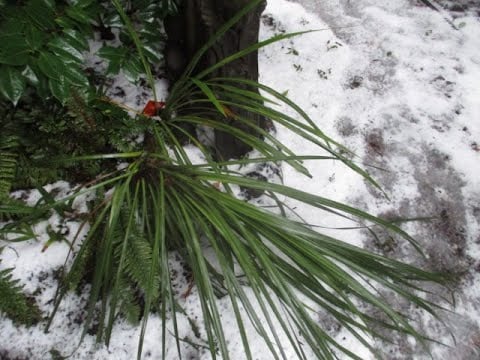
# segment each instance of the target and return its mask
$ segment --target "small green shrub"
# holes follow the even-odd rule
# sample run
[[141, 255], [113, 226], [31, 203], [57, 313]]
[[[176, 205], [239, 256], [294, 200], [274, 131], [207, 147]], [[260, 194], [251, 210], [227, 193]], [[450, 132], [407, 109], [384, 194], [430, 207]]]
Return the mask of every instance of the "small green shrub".
[[[133, 151], [139, 147], [136, 138], [143, 133], [145, 124], [130, 117], [126, 111], [113, 104], [100, 100], [92, 100], [88, 103], [80, 98], [72, 98], [63, 106], [54, 101], [45, 101], [36, 96], [23, 96], [22, 100], [16, 107], [0, 100], [0, 106], [3, 106], [3, 117], [0, 117], [0, 127], [5, 130], [0, 136], [10, 141], [8, 154], [0, 145], [1, 156], [4, 172], [0, 177], [6, 183], [8, 170], [10, 186], [14, 189], [35, 187], [61, 179], [75, 183], [82, 182], [93, 177], [103, 169], [113, 169], [117, 163], [110, 161], [98, 161], [80, 164], [64, 164], [52, 161], [58, 154], [66, 153], [72, 156], [81, 156], [94, 153], [105, 153], [123, 151]], [[13, 148], [12, 139], [16, 140]]]
[[[44, 0], [29, 0], [21, 3], [10, 1], [2, 2], [0, 16], [0, 127], [2, 131], [0, 142], [0, 193], [5, 193], [6, 189], [32, 187], [42, 185], [60, 178], [74, 182], [80, 182], [90, 178], [106, 167], [115, 165], [107, 161], [69, 166], [52, 163], [51, 159], [60, 153], [67, 153], [73, 156], [120, 151], [131, 151], [135, 146], [133, 139], [143, 132], [142, 124], [136, 123], [123, 109], [103, 100], [103, 79], [122, 71], [133, 82], [137, 82], [144, 75], [144, 65], [153, 66], [158, 70], [163, 62], [162, 50], [164, 45], [161, 22], [167, 15], [176, 11], [176, 1], [166, 0], [157, 2], [141, 0], [129, 1], [119, 1], [118, 5], [127, 10], [130, 17], [141, 30], [137, 35], [145, 64], [141, 62], [135, 51], [136, 45], [129, 35], [127, 27], [110, 1], [99, 1], [84, 0], [69, 2], [59, 2]], [[108, 66], [104, 74], [86, 67], [85, 58], [95, 34], [99, 34], [105, 43], [96, 54], [108, 61]], [[7, 156], [4, 143], [15, 138], [18, 144], [14, 149], [11, 145]]]
[[[20, 4], [8, 1], [3, 4], [0, 19], [0, 95], [16, 105], [31, 87], [42, 99], [55, 98], [64, 104], [71, 99], [72, 89], [81, 94], [91, 91], [91, 79], [85, 65], [85, 52], [89, 51], [88, 41], [93, 39], [95, 29], [106, 43], [97, 54], [110, 62], [106, 74], [116, 74], [122, 69], [131, 81], [137, 81], [143, 73], [142, 61], [130, 50], [135, 49], [135, 44], [127, 34], [128, 30], [109, 1], [78, 0], [70, 2], [59, 2], [44, 0], [29, 0]], [[161, 31], [161, 20], [168, 14], [176, 10], [176, 1], [156, 1], [136, 0], [132, 1], [119, 1], [118, 5], [125, 9], [141, 30], [138, 35], [146, 63], [158, 65], [162, 62], [163, 35]], [[109, 45], [108, 41], [116, 39], [115, 31], [123, 46]]]

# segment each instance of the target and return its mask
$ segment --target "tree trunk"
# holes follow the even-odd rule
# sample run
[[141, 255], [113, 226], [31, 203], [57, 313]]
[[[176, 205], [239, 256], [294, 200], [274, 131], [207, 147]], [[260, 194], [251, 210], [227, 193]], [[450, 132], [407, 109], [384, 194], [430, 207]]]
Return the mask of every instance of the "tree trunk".
[[[177, 15], [166, 19], [165, 26], [168, 38], [166, 52], [167, 71], [172, 82], [176, 81], [194, 55], [220, 27], [224, 23], [250, 2], [250, 0], [184, 0]], [[213, 65], [224, 58], [237, 52], [257, 42], [261, 15], [267, 2], [263, 1], [260, 5], [245, 16], [236, 24], [213, 46], [205, 54], [194, 71], [194, 75]], [[258, 54], [256, 51], [228, 64], [212, 73], [211, 77], [238, 77], [258, 81]], [[215, 130], [215, 144], [217, 157], [224, 160], [241, 157], [251, 150], [249, 146], [228, 133]], [[264, 129], [268, 126], [268, 122], [263, 117], [238, 109], [232, 109], [236, 114], [253, 122]], [[256, 133], [253, 129], [227, 118], [226, 122], [251, 134]]]

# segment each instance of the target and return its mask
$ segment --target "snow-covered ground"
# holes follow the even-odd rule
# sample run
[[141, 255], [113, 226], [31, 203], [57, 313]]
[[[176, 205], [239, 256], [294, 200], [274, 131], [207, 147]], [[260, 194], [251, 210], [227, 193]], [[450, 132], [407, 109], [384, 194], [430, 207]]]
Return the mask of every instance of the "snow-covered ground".
[[[358, 161], [368, 168], [389, 195], [389, 200], [339, 163], [326, 161], [308, 163], [314, 179], [307, 179], [288, 167], [282, 169], [285, 184], [355, 205], [391, 219], [400, 218], [434, 217], [429, 221], [408, 222], [405, 227], [426, 249], [427, 259], [422, 259], [402, 241], [380, 233], [376, 239], [364, 233], [323, 229], [351, 243], [433, 270], [460, 273], [461, 277], [455, 289], [456, 307], [443, 315], [446, 326], [421, 316], [415, 308], [409, 309], [416, 324], [434, 339], [451, 346], [432, 345], [433, 359], [472, 360], [480, 358], [480, 23], [480, 1], [444, 1], [435, 5], [442, 11], [435, 11], [418, 0], [269, 0], [262, 20], [261, 37], [266, 38], [278, 33], [315, 29], [323, 30], [275, 44], [260, 51], [260, 80], [292, 98], [315, 120], [320, 128], [356, 153]], [[49, 333], [44, 333], [42, 324], [31, 328], [15, 327], [7, 318], [0, 321], [0, 359], [49, 359], [57, 351], [74, 359], [135, 359], [139, 328], [120, 323], [114, 330], [110, 348], [95, 344], [95, 337], [88, 335], [78, 349], [84, 296], [71, 294], [60, 310]], [[34, 296], [43, 311], [50, 312], [56, 283], [54, 270], [62, 264], [69, 248], [64, 244], [55, 243], [42, 253], [43, 239], [36, 241], [8, 245], [0, 256], [2, 268], [15, 266], [14, 274]], [[386, 359], [425, 359], [430, 358], [419, 345], [399, 337], [394, 345], [375, 343]], [[240, 336], [234, 325], [234, 315], [226, 300], [219, 300], [233, 360], [244, 359]], [[161, 359], [161, 327], [159, 318], [151, 316], [143, 349], [145, 358]], [[292, 204], [308, 222], [327, 227], [341, 226], [338, 220], [308, 208]], [[316, 154], [320, 151], [278, 127], [277, 137], [299, 153]], [[337, 340], [364, 359], [373, 359], [355, 340], [341, 329], [332, 329]], [[194, 288], [183, 304], [190, 318], [201, 325], [201, 308]], [[266, 347], [251, 327], [252, 352], [258, 360], [272, 359]], [[185, 343], [185, 359], [210, 359], [209, 351], [197, 350]], [[179, 326], [181, 336], [199, 343], [187, 318], [182, 317]], [[168, 360], [178, 359], [173, 338], [169, 337]], [[62, 225], [73, 235], [77, 224], [68, 222]], [[173, 253], [171, 261], [181, 271], [181, 266]], [[177, 280], [180, 288], [186, 282], [180, 275]], [[59, 219], [51, 218], [51, 226], [57, 226]], [[59, 182], [51, 187], [65, 188]], [[286, 350], [294, 360], [294, 351]]]

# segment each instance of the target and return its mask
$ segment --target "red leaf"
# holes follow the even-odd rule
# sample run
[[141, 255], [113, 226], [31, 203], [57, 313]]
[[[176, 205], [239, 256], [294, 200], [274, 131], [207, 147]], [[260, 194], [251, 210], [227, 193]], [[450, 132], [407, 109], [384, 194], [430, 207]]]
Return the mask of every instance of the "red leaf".
[[157, 101], [149, 100], [145, 106], [142, 112], [142, 114], [143, 114], [150, 117], [152, 116], [156, 116], [159, 110], [163, 109], [165, 107], [165, 103], [160, 101]]

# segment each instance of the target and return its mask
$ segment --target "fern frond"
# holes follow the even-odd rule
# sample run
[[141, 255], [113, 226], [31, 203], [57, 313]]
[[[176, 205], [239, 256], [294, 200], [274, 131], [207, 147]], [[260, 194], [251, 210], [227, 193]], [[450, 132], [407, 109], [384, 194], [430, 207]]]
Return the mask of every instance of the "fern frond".
[[16, 170], [17, 164], [17, 155], [15, 149], [18, 145], [18, 139], [16, 136], [4, 135], [0, 135], [0, 198], [7, 196], [10, 190], [15, 177]]
[[[149, 243], [140, 235], [137, 234], [130, 237], [127, 247], [128, 249], [128, 255], [125, 260], [125, 271], [129, 278], [139, 285], [140, 288], [145, 289], [149, 288], [149, 279], [152, 263], [152, 249]], [[159, 284], [159, 280], [154, 282], [155, 287], [152, 292], [155, 298], [158, 296]]]
[[70, 115], [80, 120], [83, 124], [87, 126], [91, 129], [95, 129], [96, 127], [95, 120], [93, 115], [89, 109], [86, 103], [85, 99], [83, 99], [81, 95], [76, 91], [72, 91], [71, 98], [67, 101], [66, 105], [69, 111]]
[[23, 287], [19, 285], [19, 281], [14, 279], [12, 275], [12, 268], [0, 270], [0, 313], [2, 313], [15, 322], [29, 326], [36, 324], [37, 322], [41, 320], [41, 312], [35, 304], [34, 301], [27, 297], [23, 292]]
[[[125, 226], [128, 222], [128, 219], [132, 210], [124, 206], [120, 214], [122, 221], [117, 225], [113, 235], [114, 239], [114, 252], [116, 261], [119, 261], [125, 241], [126, 241], [126, 254], [121, 271], [132, 283], [142, 289], [149, 289], [150, 274], [153, 258], [151, 245], [146, 238], [139, 226], [133, 226], [133, 229], [130, 229], [130, 235], [125, 239]], [[158, 297], [159, 287], [159, 281], [154, 281], [154, 287], [151, 291], [155, 298]], [[159, 279], [160, 274], [158, 269], [156, 277]]]
[[141, 318], [141, 301], [138, 288], [132, 286], [130, 281], [124, 277], [120, 277], [121, 297], [120, 306], [119, 310], [131, 324], [138, 324]]

